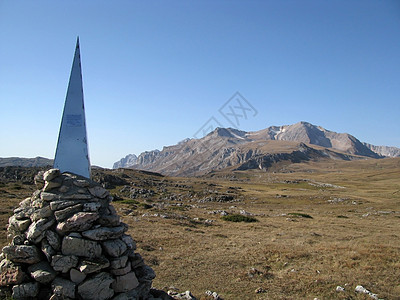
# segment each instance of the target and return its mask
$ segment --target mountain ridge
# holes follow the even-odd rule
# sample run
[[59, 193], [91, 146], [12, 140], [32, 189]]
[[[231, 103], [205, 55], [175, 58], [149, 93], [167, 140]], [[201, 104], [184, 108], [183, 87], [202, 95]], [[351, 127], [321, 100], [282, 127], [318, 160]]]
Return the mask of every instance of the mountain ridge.
[[38, 156], [34, 158], [10, 157], [0, 158], [0, 167], [14, 166], [29, 167], [41, 167], [52, 166], [53, 164], [53, 160], [51, 159], [46, 158]]
[[[355, 137], [347, 133], [338, 133], [303, 121], [291, 125], [273, 126], [257, 131], [246, 132], [238, 129], [218, 127], [200, 139], [186, 139], [175, 145], [166, 146], [161, 150], [146, 151], [140, 154], [134, 164], [122, 166], [151, 171], [159, 172], [166, 175], [181, 176], [193, 176], [200, 175], [225, 168], [235, 168], [239, 169], [254, 168], [267, 169], [274, 163], [285, 161], [298, 162], [306, 160], [317, 160], [326, 158], [347, 160], [371, 158], [396, 157], [400, 155], [400, 149], [395, 147], [377, 146], [361, 142]], [[119, 166], [121, 161], [114, 164]]]

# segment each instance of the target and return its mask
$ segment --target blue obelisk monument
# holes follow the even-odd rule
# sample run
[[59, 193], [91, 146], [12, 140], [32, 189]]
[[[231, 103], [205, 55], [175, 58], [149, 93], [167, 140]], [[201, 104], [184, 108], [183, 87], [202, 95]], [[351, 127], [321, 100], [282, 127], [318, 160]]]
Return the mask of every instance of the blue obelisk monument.
[[69, 172], [89, 178], [91, 171], [88, 147], [85, 116], [84, 102], [82, 78], [80, 54], [79, 41], [78, 37], [67, 91], [60, 129], [54, 163], [54, 168], [58, 168], [62, 172]]

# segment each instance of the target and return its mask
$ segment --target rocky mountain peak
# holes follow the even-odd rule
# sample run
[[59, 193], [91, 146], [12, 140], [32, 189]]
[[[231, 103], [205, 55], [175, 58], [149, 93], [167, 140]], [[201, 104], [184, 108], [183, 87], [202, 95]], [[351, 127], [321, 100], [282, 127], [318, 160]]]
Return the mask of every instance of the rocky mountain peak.
[[[176, 145], [164, 147], [162, 151], [146, 151], [139, 155], [135, 164], [128, 167], [162, 173], [167, 175], [184, 176], [200, 175], [213, 171], [229, 167], [246, 168], [267, 168], [272, 164], [284, 160], [295, 162], [313, 159], [315, 160], [328, 158], [341, 159], [380, 158], [384, 156], [400, 156], [400, 148], [389, 149], [363, 143], [350, 134], [334, 132], [307, 122], [302, 121], [291, 125], [271, 126], [263, 130], [248, 132], [232, 128], [217, 128], [201, 139], [186, 139]], [[326, 148], [325, 149], [315, 148], [315, 146]]]

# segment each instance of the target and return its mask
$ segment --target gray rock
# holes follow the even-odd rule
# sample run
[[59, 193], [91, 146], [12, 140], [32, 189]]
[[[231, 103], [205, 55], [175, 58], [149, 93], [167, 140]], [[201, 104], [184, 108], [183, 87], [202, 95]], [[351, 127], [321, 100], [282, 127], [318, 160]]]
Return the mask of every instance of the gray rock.
[[63, 238], [61, 250], [63, 255], [74, 255], [86, 257], [91, 258], [100, 257], [102, 252], [102, 248], [101, 248], [100, 244], [94, 241], [79, 238], [75, 237], [67, 236]]
[[78, 179], [74, 181], [73, 180], [73, 184], [77, 186], [78, 187], [86, 187], [90, 186], [90, 184], [87, 180], [83, 179]]
[[43, 218], [53, 217], [53, 213], [49, 206], [45, 206], [45, 207], [36, 210], [31, 213], [30, 219], [34, 222], [39, 220]]
[[22, 263], [33, 264], [38, 262], [41, 260], [40, 251], [36, 246], [18, 245], [11, 245], [9, 246], [5, 246], [2, 250], [8, 260], [13, 261], [11, 262]]
[[46, 235], [45, 235], [48, 242], [53, 249], [58, 250], [59, 250], [61, 245], [61, 241], [59, 237], [54, 231], [48, 230], [47, 232], [46, 230]]
[[145, 265], [135, 269], [135, 273], [139, 279], [140, 282], [145, 281], [152, 281], [156, 276], [154, 270], [150, 267]]
[[129, 273], [122, 276], [117, 276], [115, 280], [112, 285], [112, 287], [116, 293], [125, 292], [127, 292], [135, 288], [139, 285], [139, 282], [134, 272]]
[[124, 234], [121, 238], [122, 241], [127, 245], [128, 249], [136, 250], [136, 244], [132, 237], [130, 235], [126, 235]]
[[91, 194], [95, 197], [100, 198], [104, 198], [108, 196], [109, 194], [109, 192], [107, 190], [100, 186], [95, 186], [88, 189]]
[[14, 210], [14, 218], [18, 220], [22, 220], [29, 219], [31, 215], [34, 211], [34, 208], [29, 206], [27, 207], [20, 207]]
[[77, 205], [70, 206], [60, 210], [55, 211], [54, 215], [55, 215], [56, 220], [59, 222], [82, 210], [82, 204], [75, 204]]
[[24, 219], [20, 220], [15, 217], [15, 215], [14, 215], [9, 218], [9, 226], [13, 226], [16, 231], [23, 232], [30, 226], [31, 222], [31, 220], [29, 219]]
[[[126, 293], [122, 293], [120, 294], [119, 294], [111, 299], [114, 300], [128, 300], [132, 299], [131, 297], [130, 299]], [[156, 299], [151, 299], [154, 300], [158, 300]]]
[[5, 286], [19, 284], [23, 282], [26, 276], [21, 267], [21, 266], [15, 264], [9, 260], [5, 259], [3, 259], [0, 263], [0, 286]]
[[125, 243], [122, 240], [118, 239], [114, 239], [116, 240], [111, 240], [105, 241], [102, 243], [104, 251], [109, 255], [112, 257], [118, 257], [122, 256], [127, 249], [127, 247]]
[[[54, 224], [55, 224], [55, 220], [53, 219], [41, 219], [35, 222], [34, 222], [30, 225], [26, 234], [28, 240], [31, 241], [40, 242], [41, 238], [43, 238], [46, 230]], [[40, 239], [39, 241], [37, 240]]]
[[45, 172], [44, 172], [43, 176], [43, 180], [46, 181], [50, 181], [59, 176], [60, 175], [60, 171], [61, 170], [53, 168], [55, 169], [50, 169]]
[[92, 196], [88, 194], [73, 194], [69, 195], [64, 195], [63, 198], [67, 200], [88, 200], [92, 199]]
[[373, 299], [377, 300], [379, 299], [377, 294], [375, 294], [368, 290], [362, 286], [361, 285], [357, 285], [355, 289], [355, 292], [358, 293], [366, 294], [367, 295]]
[[336, 292], [345, 292], [345, 288], [340, 286], [337, 286], [336, 288]]
[[196, 299], [192, 294], [190, 291], [182, 292], [184, 293], [179, 293], [172, 291], [168, 291], [168, 295], [172, 296], [173, 298], [173, 299], [190, 300], [196, 300]]
[[24, 235], [20, 234], [21, 235], [16, 235], [14, 236], [12, 241], [12, 245], [23, 245], [26, 239], [26, 237]]
[[62, 184], [62, 180], [58, 180], [58, 181], [55, 179], [56, 180], [45, 182], [44, 188], [43, 186], [43, 191], [47, 192], [55, 188], [57, 188], [61, 186]]
[[39, 263], [32, 265], [28, 267], [28, 271], [33, 279], [38, 282], [44, 284], [48, 283], [52, 281], [53, 281], [57, 274], [56, 273], [53, 269], [48, 262], [44, 261], [39, 262]]
[[117, 215], [111, 214], [109, 215], [101, 215], [98, 221], [99, 224], [105, 226], [118, 226], [120, 223], [120, 217]]
[[131, 258], [130, 258], [132, 269], [135, 269], [144, 265], [144, 261], [142, 257], [139, 253], [134, 253], [134, 256]]
[[38, 189], [42, 189], [44, 184], [43, 176], [44, 172], [45, 171], [40, 171], [39, 173], [34, 176], [34, 182], [35, 184]]
[[44, 238], [41, 242], [41, 249], [42, 251], [45, 255], [48, 261], [51, 261], [51, 257], [56, 254], [56, 249], [55, 251], [48, 242], [46, 238]]
[[88, 202], [83, 204], [83, 211], [88, 212], [97, 212], [101, 206], [101, 203], [99, 202]]
[[86, 279], [83, 283], [78, 286], [78, 293], [83, 299], [92, 300], [103, 300], [110, 299], [114, 294], [114, 290], [109, 287], [115, 281], [110, 274], [103, 272], [89, 279]]
[[76, 267], [78, 264], [79, 260], [77, 256], [73, 255], [56, 255], [52, 257], [51, 265], [54, 269], [54, 270], [59, 272], [66, 273], [72, 268]]
[[74, 299], [75, 297], [75, 290], [76, 284], [71, 281], [64, 279], [60, 277], [56, 277], [52, 283], [52, 289], [54, 294], [65, 299], [65, 297], [71, 298]]
[[92, 212], [78, 212], [63, 222], [59, 223], [57, 226], [57, 232], [62, 233], [60, 234], [65, 234], [69, 232], [75, 231], [79, 232], [87, 230], [92, 227], [92, 225], [99, 217], [100, 216], [96, 213]]
[[59, 188], [59, 192], [61, 193], [65, 193], [68, 192], [70, 188], [68, 186], [64, 185], [63, 185]]
[[35, 297], [38, 295], [39, 291], [39, 283], [35, 282], [30, 282], [28, 283], [23, 283], [18, 285], [14, 285], [12, 288], [12, 295], [13, 299], [21, 299]]
[[125, 267], [128, 261], [128, 256], [126, 255], [119, 257], [111, 260], [110, 263], [110, 267], [113, 269], [119, 269]]
[[70, 273], [70, 277], [71, 281], [77, 284], [78, 284], [84, 281], [87, 276], [87, 275], [74, 268], [71, 268]]
[[83, 238], [83, 237], [80, 233], [76, 232], [72, 232], [67, 236], [72, 237]]
[[78, 201], [73, 201], [61, 200], [57, 200], [59, 201], [54, 201], [50, 202], [50, 209], [54, 211], [58, 210], [62, 210], [62, 209], [81, 203]]
[[110, 264], [109, 260], [104, 257], [99, 257], [101, 258], [89, 259], [85, 259], [80, 262], [77, 267], [79, 271], [85, 274], [88, 274], [96, 272], [101, 270], [110, 266]]
[[122, 236], [123, 234], [126, 230], [124, 226], [119, 226], [115, 227], [102, 227], [85, 231], [81, 233], [83, 236], [93, 240], [102, 241], [112, 239], [116, 239]]
[[56, 194], [48, 192], [41, 192], [40, 197], [41, 200], [44, 201], [53, 201], [58, 199], [59, 201], [60, 197], [60, 196]]
[[27, 207], [31, 207], [30, 206], [32, 200], [31, 197], [28, 197], [26, 198], [19, 203], [19, 207], [23, 208]]
[[124, 275], [128, 273], [132, 270], [131, 265], [132, 264], [126, 264], [126, 266], [118, 269], [112, 269], [111, 268], [110, 273], [116, 276], [120, 276]]

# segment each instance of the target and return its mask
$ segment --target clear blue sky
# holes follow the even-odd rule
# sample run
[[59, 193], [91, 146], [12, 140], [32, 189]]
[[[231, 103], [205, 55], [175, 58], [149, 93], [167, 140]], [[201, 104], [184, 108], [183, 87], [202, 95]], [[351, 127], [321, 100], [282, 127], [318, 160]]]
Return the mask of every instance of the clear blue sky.
[[339, 0], [329, 1], [215, 1], [28, 1], [0, 0], [0, 157], [54, 157], [58, 133], [75, 45], [76, 37], [80, 38], [89, 149], [92, 164], [108, 167], [125, 155], [163, 147], [193, 136], [212, 117], [225, 127], [231, 126], [218, 110], [239, 90], [257, 112], [241, 119], [239, 129], [253, 131], [271, 126], [307, 121], [333, 131], [350, 133], [362, 141], [378, 145], [400, 146], [400, 1]]

